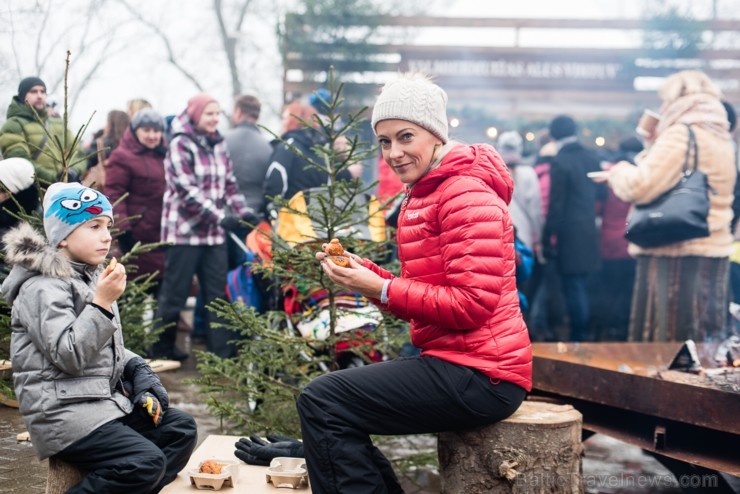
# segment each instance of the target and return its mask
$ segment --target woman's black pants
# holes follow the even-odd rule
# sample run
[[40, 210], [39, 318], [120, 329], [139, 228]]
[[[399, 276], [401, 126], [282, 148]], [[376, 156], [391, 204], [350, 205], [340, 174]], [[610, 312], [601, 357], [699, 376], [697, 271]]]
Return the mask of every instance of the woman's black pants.
[[357, 368], [346, 369], [321, 376], [308, 384], [297, 400], [306, 460], [312, 489], [315, 494], [329, 494], [398, 493], [403, 492], [390, 463], [371, 442], [370, 435], [398, 435], [460, 430], [489, 424], [509, 417], [519, 406], [527, 393], [523, 388], [505, 381], [494, 381], [474, 369], [449, 363], [433, 357], [408, 357]]

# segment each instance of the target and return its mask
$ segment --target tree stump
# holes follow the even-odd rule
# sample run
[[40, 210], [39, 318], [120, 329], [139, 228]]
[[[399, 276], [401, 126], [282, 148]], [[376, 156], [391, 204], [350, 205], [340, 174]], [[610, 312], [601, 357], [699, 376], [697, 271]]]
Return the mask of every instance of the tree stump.
[[438, 447], [442, 493], [488, 494], [495, 493], [527, 494], [538, 493], [584, 493], [581, 458], [582, 454], [581, 436], [582, 414], [569, 405], [560, 405], [526, 400], [512, 416], [500, 422], [476, 429], [439, 434]]
[[46, 494], [64, 494], [73, 486], [83, 479], [84, 473], [80, 470], [72, 465], [54, 457], [50, 457], [47, 480]]

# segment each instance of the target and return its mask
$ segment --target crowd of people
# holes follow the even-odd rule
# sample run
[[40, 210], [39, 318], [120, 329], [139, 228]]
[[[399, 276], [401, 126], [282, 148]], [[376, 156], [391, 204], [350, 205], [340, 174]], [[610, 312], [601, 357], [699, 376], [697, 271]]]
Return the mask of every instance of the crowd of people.
[[[731, 133], [735, 116], [713, 83], [702, 72], [684, 71], [667, 78], [659, 94], [662, 101], [658, 126], [641, 140], [626, 138], [611, 163], [580, 141], [577, 121], [565, 114], [552, 119], [547, 140], [531, 163], [522, 154], [523, 138], [516, 132], [503, 133], [496, 144], [460, 144], [449, 135], [446, 91], [421, 74], [403, 74], [383, 87], [373, 108], [371, 124], [382, 154], [379, 192], [391, 198], [403, 189], [403, 202], [394, 213], [400, 274], [394, 274], [349, 252], [349, 266], [334, 265], [320, 252], [316, 258], [327, 277], [410, 324], [410, 340], [420, 354], [323, 375], [306, 386], [296, 401], [304, 442], [290, 451], [305, 456], [313, 493], [403, 492], [389, 462], [372, 443], [371, 435], [437, 432], [492, 423], [513, 414], [532, 387], [531, 339], [668, 341], [685, 339], [708, 340], [727, 336], [730, 262], [737, 168]], [[167, 326], [149, 356], [183, 360], [189, 356], [176, 346], [177, 323], [196, 278], [203, 304], [223, 297], [229, 261], [227, 234], [257, 223], [271, 198], [326, 184], [328, 175], [317, 169], [305, 170], [305, 159], [325, 137], [300, 122], [317, 122], [325, 108], [326, 97], [289, 102], [284, 111], [282, 140], [271, 146], [256, 127], [261, 105], [253, 95], [234, 100], [232, 128], [223, 135], [218, 130], [221, 108], [216, 99], [202, 92], [191, 97], [182, 112], [167, 120], [144, 100], [132, 100], [127, 112], [114, 110], [87, 151], [60, 148], [73, 141], [59, 120], [47, 114], [45, 82], [34, 76], [22, 80], [0, 133], [1, 225], [10, 272], [1, 291], [11, 306], [14, 387], [38, 457], [56, 456], [87, 471], [85, 478], [68, 492], [157, 492], [183, 468], [197, 440], [192, 417], [169, 406], [166, 390], [143, 358], [125, 349], [117, 303], [128, 281], [125, 269], [114, 263], [100, 270], [113, 245], [112, 225], [120, 231], [116, 248], [127, 253], [138, 243], [163, 242], [163, 247], [139, 256], [131, 268], [136, 275], [158, 273], [156, 320]], [[647, 204], [676, 186], [691, 152], [710, 189], [709, 236], [655, 248], [642, 248], [624, 241], [624, 226], [631, 204]], [[206, 332], [207, 349], [223, 358], [236, 356], [231, 332], [212, 326]], [[46, 239], [14, 213], [18, 208], [41, 211]], [[237, 446], [237, 456], [248, 462], [260, 456], [265, 443], [244, 441]], [[525, 248], [537, 260], [533, 276], [525, 281], [519, 274]], [[696, 150], [691, 150], [686, 129], [696, 137]], [[40, 205], [38, 185], [47, 190]], [[557, 329], [559, 315], [567, 331]]]

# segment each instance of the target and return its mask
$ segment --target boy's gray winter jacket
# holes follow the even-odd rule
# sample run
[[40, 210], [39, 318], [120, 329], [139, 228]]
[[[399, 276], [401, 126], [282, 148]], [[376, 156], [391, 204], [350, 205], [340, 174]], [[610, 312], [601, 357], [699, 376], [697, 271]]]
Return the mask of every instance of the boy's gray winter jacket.
[[131, 401], [119, 391], [123, 369], [128, 360], [136, 355], [124, 348], [117, 305], [113, 305], [114, 320], [110, 319], [97, 308], [91, 305], [99, 272], [97, 267], [71, 262], [58, 251], [47, 244], [43, 236], [26, 223], [22, 223], [4, 236], [6, 262], [14, 266], [2, 286], [2, 295], [12, 307], [11, 357], [15, 392], [34, 447], [40, 459], [54, 455], [104, 424], [130, 413], [134, 409]]

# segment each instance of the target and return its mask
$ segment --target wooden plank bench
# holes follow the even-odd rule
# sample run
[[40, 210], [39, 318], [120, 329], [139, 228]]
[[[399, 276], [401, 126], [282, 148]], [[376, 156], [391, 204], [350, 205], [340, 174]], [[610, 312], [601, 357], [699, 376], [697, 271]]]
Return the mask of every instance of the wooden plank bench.
[[[176, 479], [162, 490], [160, 494], [192, 494], [196, 492], [201, 492], [191, 485], [188, 473], [191, 468], [197, 468], [201, 462], [207, 459], [237, 460], [233, 453], [235, 448], [234, 444], [239, 440], [241, 436], [217, 435], [209, 435], [193, 453], [187, 466], [181, 471]], [[272, 494], [296, 492], [302, 494], [310, 494], [311, 488], [304, 485], [295, 490], [282, 488], [278, 489], [266, 481], [267, 467], [255, 466], [239, 461], [237, 485], [233, 488], [225, 487], [220, 490], [226, 494]]]

